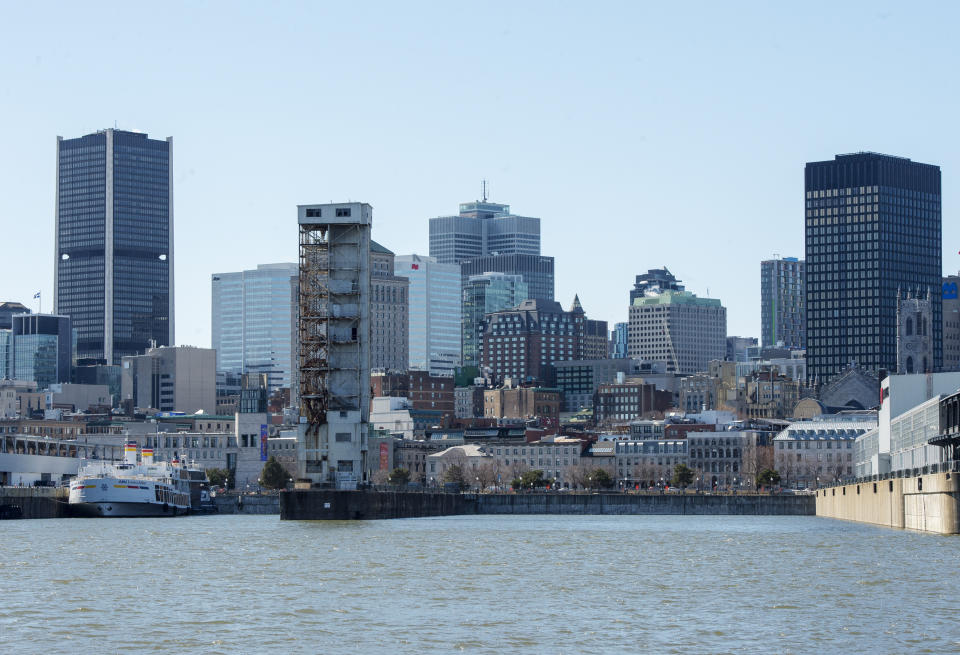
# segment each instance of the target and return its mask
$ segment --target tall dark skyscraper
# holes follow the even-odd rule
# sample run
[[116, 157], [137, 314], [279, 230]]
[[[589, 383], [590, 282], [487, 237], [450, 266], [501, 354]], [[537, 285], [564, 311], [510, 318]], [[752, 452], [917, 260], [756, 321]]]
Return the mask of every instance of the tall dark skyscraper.
[[158, 346], [174, 344], [172, 138], [160, 140], [149, 139], [146, 134], [109, 129], [73, 139], [57, 138], [56, 235], [54, 312], [70, 317], [77, 334], [77, 357], [119, 365], [123, 356], [142, 353], [154, 340]]
[[942, 360], [940, 287], [942, 282], [941, 225], [941, 176], [939, 167], [876, 153], [837, 155], [834, 160], [808, 163], [805, 170], [805, 225], [806, 255], [805, 286], [807, 321], [807, 366], [809, 377], [826, 382], [852, 361], [865, 369], [895, 371], [897, 362], [897, 289], [925, 295], [929, 288], [933, 301], [934, 370], [940, 370]]

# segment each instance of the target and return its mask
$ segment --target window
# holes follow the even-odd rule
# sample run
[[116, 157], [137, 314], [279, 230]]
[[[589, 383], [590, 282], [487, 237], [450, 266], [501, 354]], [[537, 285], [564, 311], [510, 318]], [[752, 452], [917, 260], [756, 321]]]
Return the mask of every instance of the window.
[[340, 443], [345, 442], [351, 442], [351, 433], [336, 433], [335, 438], [336, 442]]
[[335, 213], [336, 217], [351, 217], [351, 208], [337, 208]]

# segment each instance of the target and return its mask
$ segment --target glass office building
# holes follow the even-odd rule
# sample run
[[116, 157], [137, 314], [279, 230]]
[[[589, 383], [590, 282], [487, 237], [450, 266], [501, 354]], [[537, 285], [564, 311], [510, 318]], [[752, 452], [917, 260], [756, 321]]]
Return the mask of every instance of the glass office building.
[[770, 347], [780, 344], [790, 349], [805, 349], [804, 274], [804, 262], [794, 257], [787, 257], [761, 261], [761, 346]]
[[508, 275], [501, 273], [489, 273], [469, 277], [463, 287], [462, 296], [462, 344], [463, 366], [479, 367], [479, 342], [482, 337], [483, 323], [485, 315], [515, 307], [528, 298], [527, 286], [520, 275]]
[[876, 153], [837, 155], [834, 160], [808, 163], [805, 170], [805, 274], [807, 370], [811, 378], [826, 383], [852, 361], [864, 369], [896, 371], [897, 357], [897, 290], [932, 294], [934, 370], [939, 370], [942, 362], [940, 287], [942, 282], [941, 221], [941, 176], [939, 167]]
[[70, 317], [77, 332], [77, 357], [118, 366], [123, 356], [141, 353], [153, 342], [160, 346], [174, 343], [172, 140], [150, 140], [146, 134], [109, 129], [73, 139], [57, 138], [55, 294], [54, 301], [55, 312]]
[[537, 254], [498, 254], [479, 257], [461, 262], [461, 268], [462, 284], [466, 284], [471, 276], [493, 272], [521, 276], [527, 287], [527, 299], [541, 299], [551, 301], [555, 299], [554, 258]]
[[416, 255], [395, 256], [395, 275], [409, 278], [409, 368], [416, 370], [429, 370], [431, 375], [452, 376], [461, 362], [461, 290], [460, 267], [455, 264], [439, 264], [435, 258]]
[[253, 270], [213, 274], [212, 280], [211, 332], [212, 344], [217, 354], [217, 372], [266, 374], [269, 390], [291, 387], [296, 360], [295, 348], [298, 276], [298, 265], [293, 263], [263, 264]]
[[9, 353], [8, 368], [13, 379], [36, 382], [39, 389], [45, 389], [56, 383], [66, 383], [71, 381], [72, 346], [71, 322], [69, 317], [44, 314], [23, 314], [12, 316], [12, 332], [7, 336]]

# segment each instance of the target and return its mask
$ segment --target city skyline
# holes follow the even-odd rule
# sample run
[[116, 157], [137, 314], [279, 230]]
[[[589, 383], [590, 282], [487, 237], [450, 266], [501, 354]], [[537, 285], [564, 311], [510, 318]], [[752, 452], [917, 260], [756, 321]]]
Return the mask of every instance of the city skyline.
[[[761, 259], [803, 255], [803, 165], [849, 151], [876, 151], [938, 165], [943, 171], [943, 274], [960, 269], [960, 227], [952, 222], [959, 148], [949, 126], [956, 93], [942, 81], [956, 59], [946, 29], [958, 15], [952, 6], [925, 13], [863, 3], [829, 9], [837, 21], [823, 25], [814, 12], [775, 7], [737, 13], [704, 4], [685, 18], [686, 46], [678, 49], [670, 37], [680, 9], [618, 5], [618, 21], [578, 7], [496, 5], [477, 17], [456, 6], [403, 12], [385, 5], [374, 22], [337, 6], [284, 12], [268, 21], [265, 8], [236, 7], [230, 23], [267, 47], [249, 54], [219, 24], [222, 12], [200, 8], [188, 13], [192, 28], [181, 35], [180, 48], [162, 54], [136, 46], [162, 37], [186, 12], [160, 16], [140, 6], [109, 16], [113, 41], [68, 47], [74, 29], [102, 29], [102, 20], [76, 7], [63, 7], [49, 25], [35, 7], [11, 7], [3, 36], [9, 99], [3, 114], [18, 129], [6, 132], [0, 172], [11, 186], [0, 202], [8, 237], [26, 244], [9, 255], [21, 274], [4, 285], [4, 298], [39, 309], [33, 295], [40, 290], [48, 312], [53, 295], [54, 201], [54, 135], [80, 135], [116, 125], [175, 137], [177, 344], [210, 345], [210, 274], [296, 258], [296, 232], [283, 221], [295, 204], [353, 199], [372, 203], [381, 218], [372, 237], [395, 252], [428, 254], [428, 220], [481, 195], [481, 179], [490, 181], [489, 201], [509, 203], [514, 213], [541, 218], [541, 251], [556, 258], [556, 297], [565, 303], [577, 293], [595, 316], [612, 324], [627, 320], [623, 299], [637, 273], [665, 265], [678, 274], [694, 294], [719, 298], [729, 310], [729, 334], [760, 336], [760, 285], [755, 272]], [[77, 82], [117, 48], [138, 54], [114, 62], [125, 90]], [[311, 40], [311, 27], [325, 22], [363, 29], [377, 47], [357, 55], [346, 36]], [[819, 76], [814, 94], [802, 82], [840, 57], [854, 70], [882, 70], [900, 83], [878, 89], [873, 75]], [[326, 86], [357, 98], [358, 111], [330, 102], [302, 81], [323, 78]], [[489, 36], [489, 48], [470, 53], [457, 46], [472, 36]], [[466, 101], [477, 83], [491, 90], [487, 98]], [[732, 254], [717, 267], [716, 249], [725, 244]], [[227, 225], [239, 237], [217, 248]], [[79, 98], [67, 112], [57, 93]], [[818, 102], [826, 94], [846, 98], [841, 105]], [[338, 152], [338, 157], [318, 161], [315, 152]], [[174, 79], [175, 92], [156, 81]], [[861, 27], [853, 35], [843, 27], [855, 22]]]

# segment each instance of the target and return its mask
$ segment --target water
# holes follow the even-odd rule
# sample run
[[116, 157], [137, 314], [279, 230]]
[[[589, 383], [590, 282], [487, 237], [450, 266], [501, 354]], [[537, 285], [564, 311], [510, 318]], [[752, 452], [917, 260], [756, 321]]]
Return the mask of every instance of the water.
[[216, 516], [173, 519], [45, 520], [0, 522], [0, 653], [452, 653], [745, 653], [960, 652], [960, 628], [954, 616], [960, 594], [960, 577], [956, 576], [960, 538], [912, 533], [810, 517], [550, 516], [456, 517], [349, 523], [282, 522], [275, 516]]

